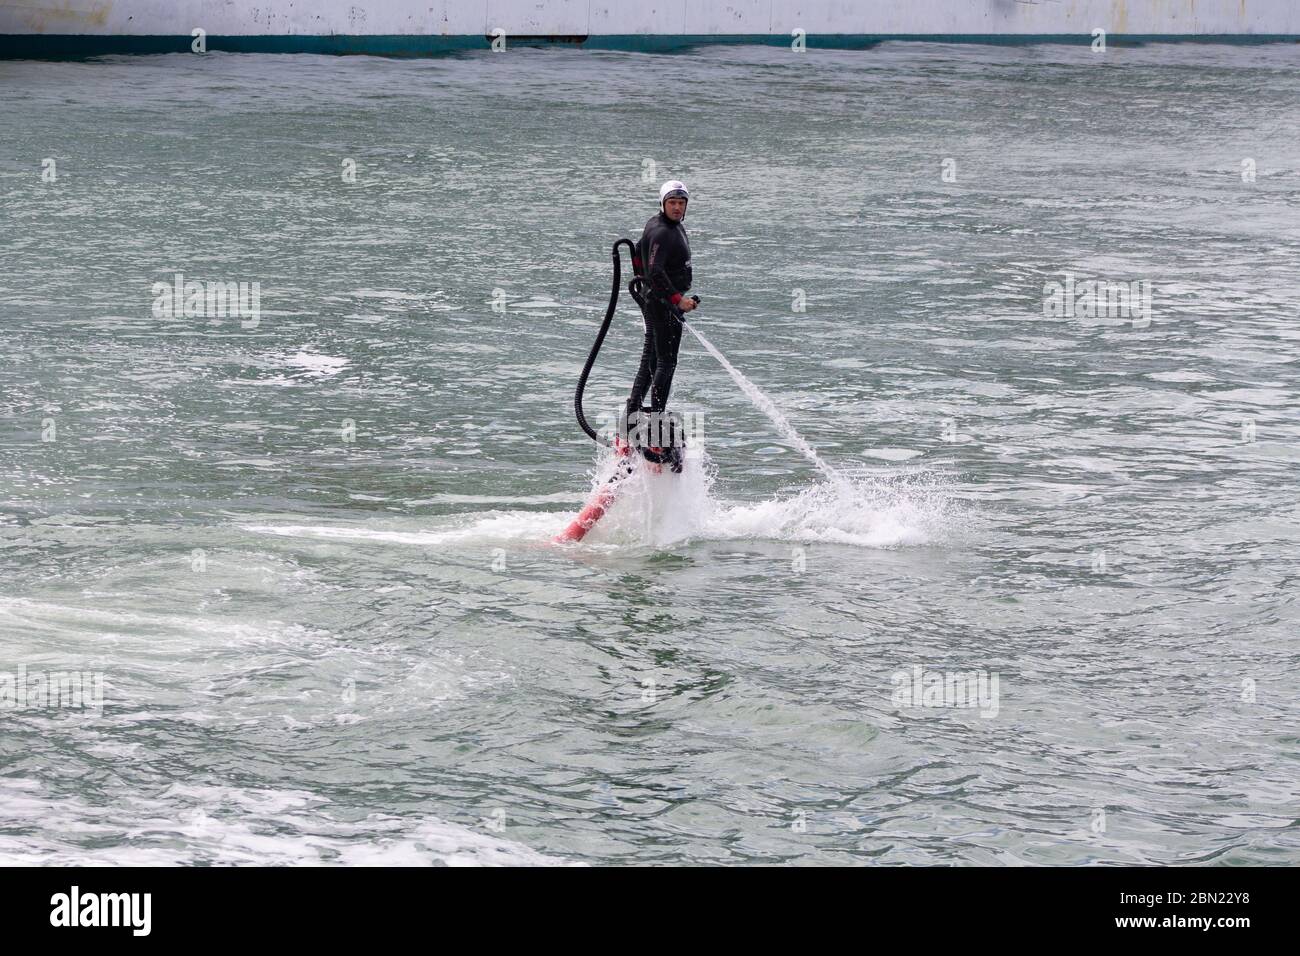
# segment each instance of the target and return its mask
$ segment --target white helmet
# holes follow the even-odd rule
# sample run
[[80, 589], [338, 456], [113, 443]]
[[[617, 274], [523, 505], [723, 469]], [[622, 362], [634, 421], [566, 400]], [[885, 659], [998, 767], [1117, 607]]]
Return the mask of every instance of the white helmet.
[[664, 204], [667, 198], [683, 198], [689, 202], [689, 193], [684, 183], [677, 180], [670, 180], [663, 183], [659, 191], [659, 197], [661, 209], [664, 209]]

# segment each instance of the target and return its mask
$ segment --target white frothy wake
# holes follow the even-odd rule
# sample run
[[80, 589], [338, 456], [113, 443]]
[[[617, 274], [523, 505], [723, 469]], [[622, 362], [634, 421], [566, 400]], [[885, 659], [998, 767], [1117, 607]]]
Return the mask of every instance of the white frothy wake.
[[[555, 512], [517, 511], [477, 512], [393, 526], [390, 519], [385, 526], [345, 525], [258, 524], [240, 525], [244, 531], [295, 538], [420, 546], [485, 546], [547, 539], [558, 531]], [[431, 528], [418, 526], [433, 522]]]
[[334, 813], [329, 801], [315, 793], [176, 783], [160, 794], [141, 794], [106, 803], [50, 794], [38, 780], [9, 777], [3, 783], [0, 840], [0, 865], [163, 866], [206, 864], [244, 865], [481, 866], [571, 865], [569, 861], [438, 818], [371, 813], [353, 823], [345, 812]]
[[[638, 459], [631, 475], [620, 480], [614, 504], [588, 535], [586, 541], [590, 544], [624, 545], [631, 544], [659, 546], [704, 535], [712, 506], [710, 493], [713, 477], [704, 448], [699, 443], [686, 446], [682, 473], [674, 473], [666, 467], [657, 470], [647, 462]], [[601, 448], [592, 485], [592, 494], [596, 493], [627, 460], [617, 457], [609, 448]]]
[[932, 476], [917, 474], [889, 478], [842, 478], [837, 482], [817, 484], [792, 495], [749, 504], [715, 506], [705, 536], [718, 539], [770, 539], [802, 543], [835, 543], [870, 548], [889, 548], [942, 543], [954, 532], [958, 517], [944, 485]]
[[[731, 502], [713, 497], [714, 469], [703, 444], [688, 445], [684, 472], [656, 471], [641, 461], [631, 476], [620, 480], [615, 502], [582, 542], [564, 548], [666, 547], [693, 540], [773, 540], [804, 544], [821, 542], [872, 548], [890, 548], [943, 543], [958, 531], [963, 517], [951, 494], [950, 480], [928, 472], [911, 470], [869, 475], [852, 474], [756, 502]], [[382, 524], [243, 524], [242, 529], [253, 533], [330, 542], [442, 549], [472, 549], [488, 547], [544, 546], [575, 517], [576, 508], [559, 511], [498, 510], [420, 519], [384, 519]], [[592, 495], [605, 485], [619, 461], [609, 449], [601, 449], [591, 483]]]
[[[679, 475], [642, 469], [622, 482], [616, 502], [580, 544], [562, 546], [580, 548], [665, 547], [693, 540], [773, 540], [800, 543], [838, 543], [870, 548], [888, 548], [941, 543], [955, 531], [959, 517], [944, 484], [933, 476], [914, 474], [890, 478], [843, 478], [758, 502], [716, 501], [709, 492], [713, 481], [706, 468], [707, 458], [700, 458]], [[455, 515], [457, 527], [422, 530], [401, 530], [363, 526], [243, 525], [245, 531], [295, 538], [429, 548], [473, 548], [546, 544], [574, 518], [575, 510], [556, 512], [517, 511]], [[593, 491], [607, 479], [610, 472], [602, 468], [593, 482]]]
[[[706, 450], [698, 443], [687, 448], [686, 466], [680, 475], [641, 467], [620, 483], [618, 498], [580, 546], [641, 546], [662, 547], [690, 540], [776, 540], [800, 543], [834, 543], [877, 549], [930, 544], [946, 540], [960, 521], [945, 480], [922, 471], [848, 477], [837, 473], [835, 481], [820, 482], [797, 492], [752, 503], [731, 503], [713, 498], [714, 471]], [[592, 483], [593, 493], [614, 473], [615, 457], [607, 450], [602, 452]]]

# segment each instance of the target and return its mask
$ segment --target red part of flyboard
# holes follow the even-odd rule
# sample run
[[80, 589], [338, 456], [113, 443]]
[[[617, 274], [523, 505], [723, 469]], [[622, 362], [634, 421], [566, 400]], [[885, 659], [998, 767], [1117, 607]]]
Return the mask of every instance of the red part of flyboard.
[[[552, 540], [558, 543], [580, 541], [608, 511], [616, 499], [620, 481], [631, 474], [633, 466], [630, 461], [626, 463], [620, 462], [617, 473], [599, 488], [574, 520]], [[615, 448], [617, 456], [621, 459], [631, 459], [631, 450], [625, 442], [616, 439]], [[649, 462], [645, 462], [654, 472], [661, 472], [661, 465]]]
[[572, 522], [553, 539], [558, 543], [581, 541], [585, 536], [613, 504], [616, 494], [616, 488], [612, 483], [606, 483], [596, 493]]

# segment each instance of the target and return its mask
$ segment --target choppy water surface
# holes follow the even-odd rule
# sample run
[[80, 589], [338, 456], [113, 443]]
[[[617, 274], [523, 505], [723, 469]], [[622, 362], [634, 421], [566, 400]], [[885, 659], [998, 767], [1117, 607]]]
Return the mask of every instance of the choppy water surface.
[[[717, 47], [677, 56], [535, 50], [418, 61], [210, 55], [0, 65], [0, 324], [2, 328], [0, 671], [94, 671], [105, 678], [102, 713], [27, 706], [0, 711], [0, 859], [11, 861], [234, 862], [1264, 863], [1297, 861], [1297, 388], [1300, 347], [1300, 57], [1295, 47], [999, 48], [891, 44], [863, 53]], [[581, 546], [550, 546], [602, 466], [572, 420], [571, 389], [606, 302], [610, 243], [650, 216], [659, 180], [687, 180], [701, 328], [848, 482], [826, 482], [688, 335], [674, 400], [705, 423], [686, 476], [640, 478], [599, 532]], [[1044, 313], [1044, 286], [1067, 274], [1151, 286], [1151, 319], [1107, 324]], [[154, 315], [152, 283], [189, 279], [261, 283], [261, 321]], [[630, 380], [640, 332], [627, 302], [587, 395], [592, 415], [610, 411]], [[995, 708], [907, 706], [913, 671], [997, 678]]]

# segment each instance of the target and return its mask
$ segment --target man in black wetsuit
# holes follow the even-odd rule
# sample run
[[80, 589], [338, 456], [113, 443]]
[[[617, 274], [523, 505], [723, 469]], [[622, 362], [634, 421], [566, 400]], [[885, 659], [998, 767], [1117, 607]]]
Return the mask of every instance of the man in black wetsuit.
[[642, 357], [627, 403], [627, 415], [632, 416], [639, 412], [648, 390], [652, 410], [659, 413], [665, 410], [675, 370], [682, 331], [679, 315], [693, 310], [697, 305], [696, 300], [685, 295], [692, 283], [691, 256], [688, 237], [683, 222], [690, 195], [682, 181], [670, 180], [662, 185], [660, 191], [661, 211], [648, 221], [638, 245], [634, 264], [646, 279], [646, 305], [644, 309], [645, 336]]

